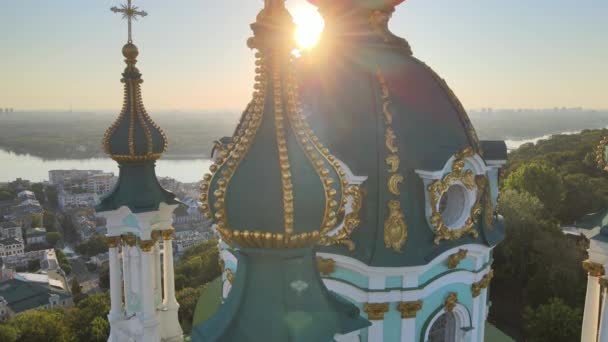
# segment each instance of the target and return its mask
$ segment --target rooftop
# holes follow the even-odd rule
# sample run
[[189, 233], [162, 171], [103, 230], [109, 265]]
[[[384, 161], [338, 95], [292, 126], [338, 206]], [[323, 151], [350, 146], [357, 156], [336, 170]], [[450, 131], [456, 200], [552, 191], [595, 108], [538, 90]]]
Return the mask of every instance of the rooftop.
[[49, 298], [52, 294], [56, 294], [60, 296], [60, 298], [69, 298], [70, 294], [64, 291], [56, 290], [52, 289], [47, 286], [41, 285], [23, 280], [15, 279], [11, 279], [0, 283], [0, 295], [7, 301], [10, 308], [17, 313], [43, 306], [49, 304]]

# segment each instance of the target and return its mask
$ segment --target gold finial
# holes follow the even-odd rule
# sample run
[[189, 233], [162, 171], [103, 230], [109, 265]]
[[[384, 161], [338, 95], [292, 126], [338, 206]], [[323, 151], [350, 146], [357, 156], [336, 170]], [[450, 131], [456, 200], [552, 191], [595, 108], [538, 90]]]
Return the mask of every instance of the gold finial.
[[128, 43], [132, 43], [132, 19], [136, 20], [140, 17], [145, 17], [148, 13], [142, 10], [135, 6], [132, 6], [131, 0], [127, 0], [127, 4], [125, 6], [124, 4], [119, 7], [111, 7], [111, 11], [115, 13], [122, 13], [122, 18], [128, 20]]

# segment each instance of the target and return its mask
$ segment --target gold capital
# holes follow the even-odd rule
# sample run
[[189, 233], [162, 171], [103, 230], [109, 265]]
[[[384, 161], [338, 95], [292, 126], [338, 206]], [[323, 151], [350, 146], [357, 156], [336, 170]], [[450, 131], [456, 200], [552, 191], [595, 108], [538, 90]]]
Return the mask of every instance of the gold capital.
[[384, 318], [384, 314], [389, 311], [389, 304], [387, 303], [365, 303], [363, 309], [368, 315], [368, 319], [371, 320], [383, 320]]
[[134, 234], [123, 234], [125, 235], [121, 235], [121, 239], [122, 239], [124, 243], [131, 247], [135, 246], [137, 240]]
[[174, 231], [173, 229], [169, 229], [167, 230], [162, 230], [162, 236], [163, 240], [169, 240], [173, 239], [174, 235]]
[[109, 248], [117, 248], [121, 241], [121, 237], [119, 236], [110, 236], [108, 237], [107, 238], [107, 243]]
[[604, 266], [601, 264], [592, 261], [588, 259], [582, 262], [582, 264], [583, 269], [591, 276], [598, 277], [602, 277], [605, 273]]
[[143, 252], [150, 252], [152, 248], [156, 242], [153, 240], [140, 240], [139, 245]]
[[403, 319], [415, 318], [418, 311], [421, 310], [423, 303], [421, 300], [417, 300], [419, 301], [405, 302], [400, 302], [397, 307], [397, 308], [401, 313], [402, 320]]

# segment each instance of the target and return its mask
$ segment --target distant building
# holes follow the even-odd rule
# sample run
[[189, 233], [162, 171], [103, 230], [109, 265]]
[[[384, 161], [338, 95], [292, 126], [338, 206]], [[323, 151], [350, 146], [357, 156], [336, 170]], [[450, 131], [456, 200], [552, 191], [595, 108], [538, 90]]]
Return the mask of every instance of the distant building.
[[22, 233], [21, 223], [16, 221], [8, 221], [0, 222], [0, 239], [13, 238], [22, 239], [23, 236]]
[[[98, 187], [103, 189], [106, 183], [109, 179], [114, 178], [114, 173], [105, 173], [100, 170], [49, 170], [49, 182], [53, 185], [57, 186], [59, 189], [68, 190], [76, 188], [91, 192], [95, 192], [94, 189]], [[99, 177], [90, 182], [88, 181], [94, 177]]]
[[0, 240], [0, 257], [6, 256], [17, 255], [22, 255], [24, 252], [24, 245], [23, 241], [12, 237]]
[[34, 228], [26, 230], [26, 240], [28, 244], [35, 244], [42, 243], [46, 242], [46, 234], [47, 232], [45, 228], [41, 228], [37, 227], [39, 228]]
[[102, 173], [98, 174], [92, 175], [87, 178], [87, 192], [94, 193], [98, 195], [102, 195], [107, 193], [111, 191], [113, 187], [116, 182], [116, 178], [113, 173]]
[[60, 191], [58, 196], [58, 200], [60, 208], [64, 210], [71, 208], [82, 207], [93, 207], [99, 203], [99, 196], [95, 193], [72, 193], [64, 191]]
[[40, 262], [40, 266], [43, 271], [55, 271], [59, 269], [59, 265], [55, 254], [54, 249], [43, 249], [39, 250], [26, 252], [20, 255], [13, 255], [1, 257], [2, 263], [3, 268], [8, 269], [22, 269], [27, 268], [28, 264], [31, 260], [36, 260]]
[[0, 320], [5, 320], [27, 311], [38, 309], [48, 309], [58, 307], [62, 307], [66, 308], [72, 306], [73, 302], [71, 294], [67, 291], [55, 289], [50, 286], [19, 279], [11, 279], [0, 283]]
[[103, 264], [108, 262], [109, 260], [109, 252], [103, 252], [105, 253], [101, 253], [90, 258], [90, 262], [94, 264], [98, 267], [101, 267]]

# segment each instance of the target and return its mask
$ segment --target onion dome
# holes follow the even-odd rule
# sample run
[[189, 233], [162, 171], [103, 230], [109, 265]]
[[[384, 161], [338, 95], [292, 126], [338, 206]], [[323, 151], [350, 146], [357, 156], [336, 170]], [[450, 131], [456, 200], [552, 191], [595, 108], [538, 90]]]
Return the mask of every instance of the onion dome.
[[372, 266], [395, 267], [422, 265], [448, 249], [470, 243], [494, 245], [504, 237], [500, 221], [494, 211], [497, 192], [497, 170], [487, 162], [507, 150], [503, 142], [489, 144], [496, 150], [486, 156], [463, 106], [444, 80], [428, 66], [413, 56], [409, 43], [389, 31], [388, 22], [398, 1], [342, 1], [320, 0], [316, 2], [325, 20], [325, 30], [316, 48], [306, 54], [298, 66], [302, 104], [313, 129], [330, 150], [356, 175], [366, 176], [361, 222], [351, 237], [357, 248], [351, 251], [339, 246], [328, 248], [327, 252], [347, 255]]
[[[174, 194], [162, 188], [157, 179], [155, 172], [155, 162], [167, 148], [167, 139], [163, 131], [152, 120], [147, 113], [143, 104], [140, 85], [143, 81], [140, 72], [135, 66], [139, 52], [136, 46], [132, 43], [129, 29], [129, 42], [121, 49], [127, 65], [123, 73], [121, 81], [124, 85], [124, 98], [123, 107], [117, 120], [107, 130], [102, 141], [105, 152], [119, 164], [119, 178], [117, 184], [111, 192], [102, 198], [100, 204], [95, 208], [99, 212], [115, 210], [125, 205], [134, 213], [153, 211], [158, 210], [160, 203], [173, 204], [180, 203], [176, 199]], [[131, 11], [129, 21], [133, 15], [145, 15], [145, 12]]]
[[124, 85], [124, 98], [123, 107], [117, 120], [109, 127], [104, 136], [103, 141], [104, 150], [113, 159], [120, 162], [124, 161], [131, 162], [136, 161], [157, 160], [167, 148], [167, 139], [163, 131], [155, 124], [146, 111], [143, 104], [140, 86], [142, 82], [141, 74], [135, 64], [137, 63], [138, 49], [131, 41], [123, 46], [122, 52], [127, 66], [124, 71], [121, 81]]
[[215, 164], [210, 167], [212, 173], [204, 176], [202, 187], [202, 208], [208, 218], [213, 218], [223, 239], [229, 244], [243, 247], [284, 248], [311, 245], [321, 240], [324, 234], [335, 227], [344, 209], [347, 182], [339, 163], [315, 135], [300, 108], [293, 67], [293, 21], [281, 1], [275, 1], [281, 5], [268, 6], [257, 15], [257, 22], [250, 26], [256, 35], [248, 41], [250, 47], [259, 50], [256, 54], [256, 72], [253, 99], [245, 111], [230, 143], [220, 152]]
[[313, 245], [323, 240], [325, 235], [336, 227], [345, 205], [347, 182], [340, 164], [314, 134], [300, 109], [297, 86], [293, 70], [293, 22], [282, 0], [265, 0], [265, 7], [251, 26], [255, 36], [248, 41], [249, 46], [257, 50], [255, 92], [230, 142], [215, 149], [215, 163], [210, 167], [212, 174], [205, 175], [202, 185], [202, 208], [207, 216], [212, 217], [223, 240], [232, 247], [238, 261], [238, 268], [228, 297], [213, 317], [194, 328], [192, 332], [192, 341], [331, 341], [336, 334], [346, 334], [369, 326], [370, 322], [360, 317], [359, 309], [344, 299], [328, 291], [321, 279], [318, 270]]

